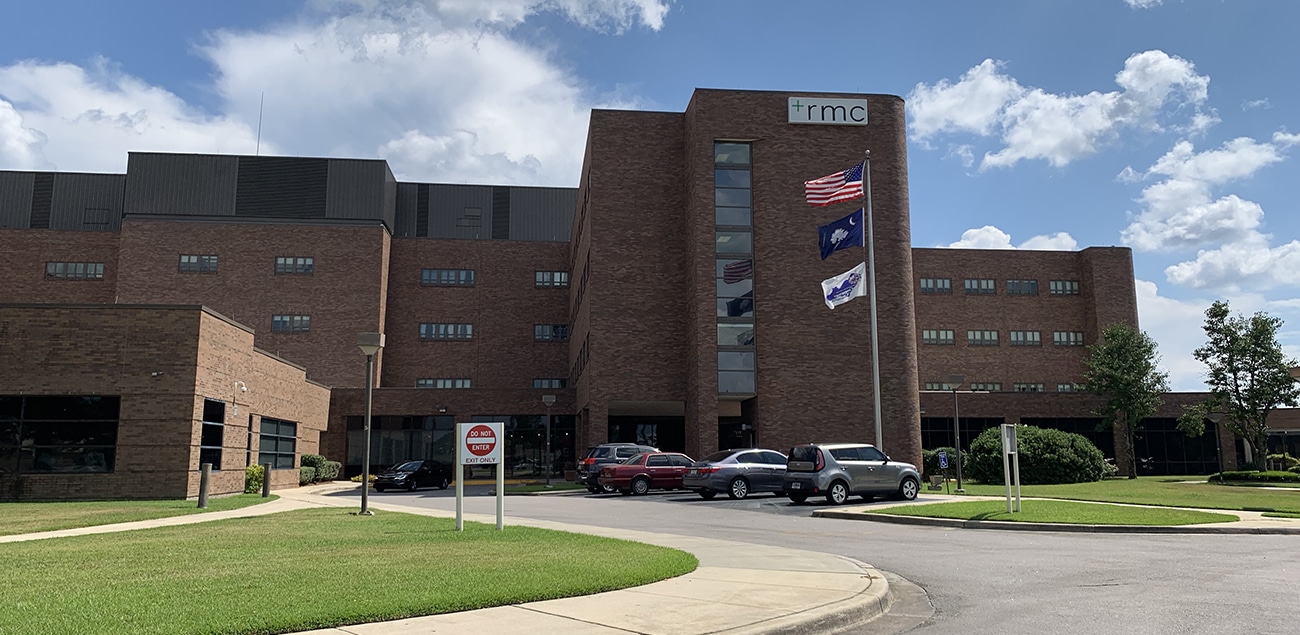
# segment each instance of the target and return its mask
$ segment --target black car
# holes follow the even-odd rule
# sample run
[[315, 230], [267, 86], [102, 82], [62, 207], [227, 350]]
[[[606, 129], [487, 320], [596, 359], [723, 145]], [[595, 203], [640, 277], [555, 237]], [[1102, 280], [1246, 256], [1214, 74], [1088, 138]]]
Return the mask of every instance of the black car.
[[582, 459], [577, 462], [575, 476], [575, 482], [586, 487], [592, 493], [612, 493], [618, 490], [614, 488], [602, 486], [598, 481], [602, 466], [613, 463], [620, 463], [629, 458], [645, 452], [658, 452], [658, 449], [650, 446], [632, 443], [607, 443], [590, 447]]
[[388, 489], [404, 489], [408, 491], [414, 491], [421, 487], [436, 487], [440, 489], [446, 489], [452, 481], [452, 469], [450, 464], [434, 460], [414, 460], [402, 463], [395, 466], [377, 476], [373, 484], [374, 488], [377, 492], [382, 492]]

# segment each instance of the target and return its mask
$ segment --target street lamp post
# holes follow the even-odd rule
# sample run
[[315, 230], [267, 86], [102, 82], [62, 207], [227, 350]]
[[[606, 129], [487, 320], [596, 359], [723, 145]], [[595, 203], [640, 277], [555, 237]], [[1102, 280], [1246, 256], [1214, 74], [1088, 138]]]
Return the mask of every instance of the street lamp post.
[[556, 400], [556, 396], [551, 394], [542, 395], [542, 400], [546, 407], [545, 438], [545, 461], [547, 463], [543, 468], [546, 474], [546, 486], [551, 487], [551, 464], [553, 461], [551, 458], [551, 418], [550, 409]]
[[956, 492], [960, 493], [964, 493], [962, 482], [962, 454], [960, 434], [957, 391], [961, 384], [964, 383], [964, 375], [954, 374], [948, 376], [948, 383], [953, 395], [954, 412], [953, 417], [955, 449], [956, 485]]
[[363, 467], [361, 477], [361, 506], [360, 515], [374, 515], [368, 508], [368, 499], [371, 445], [371, 427], [374, 356], [384, 347], [385, 335], [381, 333], [362, 333], [357, 335], [357, 344], [367, 358], [366, 377], [363, 458]]

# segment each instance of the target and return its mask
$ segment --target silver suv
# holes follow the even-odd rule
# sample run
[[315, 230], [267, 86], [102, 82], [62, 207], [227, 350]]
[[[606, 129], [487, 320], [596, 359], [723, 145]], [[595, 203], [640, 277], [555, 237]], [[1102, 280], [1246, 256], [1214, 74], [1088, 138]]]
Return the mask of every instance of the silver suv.
[[783, 491], [794, 503], [801, 503], [815, 495], [824, 495], [831, 504], [842, 504], [852, 495], [859, 495], [868, 500], [875, 496], [893, 496], [903, 500], [914, 500], [919, 492], [920, 475], [915, 465], [890, 460], [883, 452], [870, 444], [852, 443], [806, 444], [793, 447], [788, 454], [787, 468], [783, 483]]

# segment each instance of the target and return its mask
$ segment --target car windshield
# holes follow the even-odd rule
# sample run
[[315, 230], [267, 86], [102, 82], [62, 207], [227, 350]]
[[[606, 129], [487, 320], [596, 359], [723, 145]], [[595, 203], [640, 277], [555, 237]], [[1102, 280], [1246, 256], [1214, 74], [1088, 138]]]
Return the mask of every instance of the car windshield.
[[584, 458], [610, 458], [614, 456], [615, 448], [606, 446], [607, 447], [591, 447]]
[[418, 470], [421, 464], [419, 461], [409, 461], [394, 467], [389, 471], [396, 472], [413, 472]]
[[702, 463], [716, 463], [724, 460], [732, 455], [733, 451], [727, 450], [729, 451], [722, 451], [716, 452], [705, 457], [698, 462]]

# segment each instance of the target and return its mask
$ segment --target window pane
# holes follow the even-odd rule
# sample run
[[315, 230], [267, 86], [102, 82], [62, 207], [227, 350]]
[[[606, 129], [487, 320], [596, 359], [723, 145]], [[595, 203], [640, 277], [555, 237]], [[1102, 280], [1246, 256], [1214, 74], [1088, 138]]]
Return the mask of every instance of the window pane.
[[719, 298], [716, 300], [717, 306], [717, 317], [752, 317], [754, 314], [754, 303], [752, 297], [739, 297], [737, 298]]
[[726, 226], [751, 226], [752, 222], [752, 216], [750, 207], [716, 207], [716, 224]]
[[742, 143], [716, 142], [714, 145], [715, 163], [724, 164], [748, 164], [751, 162], [750, 155], [750, 145]]
[[715, 186], [721, 188], [750, 188], [750, 170], [734, 169], [715, 169]]
[[26, 398], [25, 419], [29, 421], [36, 420], [111, 420], [115, 422], [118, 418], [119, 397], [81, 396], [32, 396]]
[[751, 352], [742, 352], [720, 351], [718, 354], [718, 368], [721, 370], [753, 370], [755, 367], [755, 353]]
[[751, 204], [751, 191], [748, 189], [733, 189], [719, 188], [715, 190], [715, 203], [717, 206], [734, 207], [749, 207]]
[[223, 446], [224, 426], [218, 425], [205, 424], [202, 426], [200, 446]]
[[23, 426], [21, 444], [26, 445], [47, 446], [70, 445], [116, 445], [117, 422], [36, 422], [28, 420]]
[[719, 393], [752, 393], [756, 392], [755, 383], [755, 377], [753, 371], [719, 371]]
[[200, 449], [199, 466], [200, 469], [203, 463], [210, 463], [213, 470], [220, 470], [221, 464], [222, 450], [214, 448], [212, 449]]
[[745, 296], [747, 294], [752, 294], [753, 288], [753, 282], [750, 278], [732, 284], [728, 284], [722, 280], [717, 280], [717, 297], [726, 298], [732, 298]]
[[715, 232], [716, 250], [719, 253], [724, 253], [747, 254], [752, 252], [752, 236], [751, 232], [743, 231], [719, 231]]
[[717, 325], [718, 343], [721, 346], [753, 346], [755, 341], [755, 331], [753, 323], [721, 323]]

